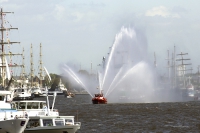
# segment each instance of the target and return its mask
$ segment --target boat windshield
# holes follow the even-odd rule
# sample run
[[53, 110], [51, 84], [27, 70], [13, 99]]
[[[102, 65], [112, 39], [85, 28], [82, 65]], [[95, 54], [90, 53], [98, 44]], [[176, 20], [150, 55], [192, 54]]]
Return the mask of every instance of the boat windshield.
[[4, 96], [0, 96], [0, 101], [4, 101]]
[[29, 121], [27, 125], [27, 128], [31, 128], [35, 127], [40, 126], [40, 124], [39, 119], [33, 119], [29, 120]]
[[39, 107], [39, 103], [37, 102], [27, 102], [27, 109], [38, 109]]
[[25, 90], [23, 89], [17, 89], [13, 92], [25, 92]]
[[13, 109], [17, 109], [17, 105], [15, 103], [11, 103], [11, 108]]
[[18, 109], [25, 109], [26, 105], [26, 103], [24, 102], [20, 102], [19, 105]]
[[52, 119], [43, 119], [43, 126], [53, 126], [53, 122]]
[[63, 119], [55, 119], [55, 125], [58, 126], [64, 126], [64, 123]]
[[72, 119], [65, 119], [65, 124], [68, 125], [73, 125], [73, 123]]

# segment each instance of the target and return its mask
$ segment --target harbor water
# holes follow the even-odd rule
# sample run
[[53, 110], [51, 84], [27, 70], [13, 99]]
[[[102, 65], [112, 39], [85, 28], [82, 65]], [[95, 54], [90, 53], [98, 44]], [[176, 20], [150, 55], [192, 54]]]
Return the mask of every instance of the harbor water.
[[[79, 121], [82, 123], [81, 128], [77, 133], [150, 133], [148, 132], [157, 133], [181, 133], [179, 132], [188, 133], [200, 133], [200, 101], [182, 102], [155, 103], [117, 103], [99, 104], [93, 105], [91, 99], [92, 99], [90, 95], [75, 95], [75, 98], [66, 98], [63, 96], [56, 96], [55, 106], [59, 111], [61, 115], [71, 115], [75, 116], [75, 121]], [[53, 100], [53, 97], [49, 97], [50, 107]], [[45, 100], [45, 98], [36, 98], [39, 100]]]

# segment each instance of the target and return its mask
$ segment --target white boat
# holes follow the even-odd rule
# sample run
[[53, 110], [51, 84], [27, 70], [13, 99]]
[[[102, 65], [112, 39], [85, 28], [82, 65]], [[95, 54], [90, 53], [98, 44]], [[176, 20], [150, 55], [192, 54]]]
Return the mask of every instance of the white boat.
[[58, 86], [54, 89], [56, 90], [53, 90], [49, 89], [48, 94], [53, 95], [51, 94], [57, 93], [59, 95], [64, 95], [62, 94], [66, 95], [67, 91], [67, 89], [62, 82], [60, 78], [60, 80]]
[[195, 92], [194, 87], [191, 83], [190, 85], [188, 85], [186, 89], [187, 89], [187, 93], [189, 97], [194, 97], [195, 96]]
[[29, 117], [30, 120], [28, 124], [26, 129], [25, 129], [24, 133], [76, 133], [79, 128], [80, 130], [80, 123], [74, 122], [74, 117], [72, 116], [36, 116], [34, 117], [33, 116]]
[[53, 93], [55, 93], [59, 95], [63, 95], [68, 98], [70, 98], [74, 97], [74, 94], [68, 91], [68, 90], [62, 82], [60, 78], [60, 80], [58, 86], [55, 88], [56, 89], [51, 91], [51, 88], [48, 92], [49, 95], [53, 95]]
[[9, 91], [0, 91], [0, 106], [1, 104], [0, 109], [0, 133], [22, 133], [26, 127], [27, 124], [29, 119], [22, 116], [21, 117], [21, 118], [14, 117], [14, 115], [13, 113], [17, 114], [18, 113], [17, 110], [11, 108], [10, 99], [11, 101], [11, 92]]
[[30, 89], [25, 87], [26, 88], [21, 87], [23, 88], [18, 88], [14, 89], [13, 100], [32, 100], [34, 97], [32, 94]]
[[38, 87], [33, 87], [31, 90], [33, 95], [35, 96], [33, 97], [39, 97], [42, 93], [41, 89]]
[[195, 92], [194, 86], [192, 84], [188, 84], [190, 85], [187, 85], [187, 87], [183, 89], [182, 90], [182, 100], [185, 101], [191, 101], [198, 100], [198, 98]]
[[81, 128], [81, 123], [79, 122], [75, 122], [74, 120], [74, 116], [60, 116], [58, 111], [57, 109], [53, 109], [56, 95], [54, 95], [54, 98], [53, 103], [51, 108], [49, 105], [48, 98], [48, 94], [47, 96], [47, 103], [46, 101], [32, 100], [12, 101], [12, 106], [16, 108], [19, 111], [17, 112], [21, 112], [21, 115], [24, 115], [24, 113], [27, 113], [29, 118], [29, 123], [28, 121], [27, 127], [24, 132], [24, 133], [28, 133], [32, 132], [37, 133], [74, 133]]
[[46, 96], [46, 93], [45, 88], [35, 87], [34, 86], [31, 90], [32, 95], [35, 97], [42, 97]]

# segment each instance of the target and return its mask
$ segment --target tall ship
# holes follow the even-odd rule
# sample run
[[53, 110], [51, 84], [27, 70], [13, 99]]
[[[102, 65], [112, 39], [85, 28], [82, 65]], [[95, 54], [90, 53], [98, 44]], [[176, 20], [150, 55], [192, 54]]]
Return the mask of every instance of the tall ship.
[[[6, 14], [11, 12], [3, 12], [3, 9], [1, 9], [1, 37], [1, 51], [0, 56], [1, 54], [0, 72], [2, 80], [0, 95], [0, 133], [27, 133], [31, 132], [38, 133], [74, 133], [81, 128], [81, 122], [75, 122], [74, 116], [60, 116], [58, 110], [54, 109], [53, 110], [55, 101], [56, 93], [54, 93], [54, 98], [52, 107], [49, 106], [49, 102], [47, 93], [49, 89], [45, 88], [46, 96], [46, 101], [42, 101], [28, 100], [21, 99], [14, 101], [13, 93], [16, 90], [21, 90], [22, 94], [24, 90], [22, 89], [28, 88], [23, 81], [24, 75], [23, 71], [21, 86], [13, 89], [9, 89], [12, 79], [12, 74], [8, 68], [13, 67], [12, 63], [8, 63], [6, 58], [15, 55], [23, 55], [21, 54], [12, 54], [9, 50], [6, 49], [5, 45], [11, 45], [9, 44], [20, 43], [18, 42], [11, 42], [6, 35], [7, 39], [4, 39], [5, 31], [8, 36], [8, 31], [12, 29], [18, 29], [16, 28], [8, 28], [3, 24], [9, 22], [4, 19]], [[33, 66], [31, 66], [31, 77], [33, 76]], [[25, 65], [21, 65], [23, 69]], [[9, 51], [7, 55], [6, 51]], [[33, 64], [32, 60], [30, 64]], [[32, 86], [32, 81], [31, 83], [31, 87]], [[10, 77], [8, 76], [10, 73]], [[8, 83], [5, 81], [9, 81]]]
[[10, 88], [11, 82], [9, 84], [9, 80], [13, 80], [11, 79], [13, 72], [12, 72], [8, 69], [15, 67], [24, 67], [21, 65], [19, 65], [15, 63], [13, 63], [12, 58], [14, 56], [19, 55], [23, 55], [18, 53], [13, 53], [11, 52], [11, 48], [10, 46], [17, 43], [19, 44], [21, 42], [18, 42], [10, 41], [9, 36], [9, 31], [14, 29], [16, 30], [19, 28], [13, 28], [11, 24], [6, 19], [6, 14], [10, 13], [14, 13], [12, 12], [4, 12], [2, 8], [1, 9], [0, 15], [1, 23], [1, 29], [0, 27], [1, 33], [1, 39], [0, 43], [1, 47], [0, 52], [0, 73], [2, 80], [1, 85], [1, 89], [12, 89]]
[[[14, 117], [13, 112], [16, 112], [17, 114], [17, 110], [13, 109], [12, 109], [10, 101], [11, 103], [12, 99], [12, 92], [10, 87], [11, 87], [12, 76], [8, 68], [11, 67], [13, 67], [12, 62], [8, 62], [6, 58], [7, 56], [10, 58], [14, 55], [20, 55], [18, 54], [14, 54], [9, 51], [10, 45], [16, 43], [20, 43], [18, 42], [11, 42], [8, 37], [8, 31], [13, 30], [11, 29], [16, 29], [18, 28], [8, 27], [6, 26], [10, 23], [4, 18], [6, 18], [6, 14], [10, 13], [14, 13], [12, 12], [7, 12], [3, 11], [3, 8], [1, 8], [0, 15], [1, 25], [0, 29], [1, 33], [1, 39], [0, 43], [1, 47], [0, 56], [1, 54], [0, 61], [0, 73], [2, 81], [1, 83], [0, 98], [0, 133], [22, 133], [26, 127], [27, 123], [28, 123], [29, 119], [22, 116], [20, 118]], [[5, 46], [7, 44], [9, 53], [6, 53]], [[6, 38], [6, 39], [4, 38], [5, 36]]]
[[[1, 41], [0, 43], [1, 47], [0, 56], [1, 54], [0, 63], [0, 73], [2, 81], [1, 85], [0, 86], [1, 90], [7, 90], [12, 91], [13, 99], [14, 100], [32, 98], [31, 95], [31, 93], [28, 93], [28, 90], [25, 81], [25, 74], [24, 69], [25, 67], [24, 62], [21, 64], [14, 62], [13, 59], [14, 56], [18, 56], [22, 57], [23, 60], [21, 61], [24, 61], [24, 50], [23, 48], [23, 53], [14, 53], [13, 54], [11, 45], [16, 44], [20, 44], [20, 42], [14, 41], [10, 41], [9, 34], [10, 31], [13, 30], [18, 30], [18, 28], [13, 28], [12, 26], [6, 18], [6, 14], [9, 13], [14, 13], [12, 12], [3, 12], [3, 9], [1, 9]], [[19, 83], [13, 84], [14, 78], [13, 73], [16, 73], [17, 75], [17, 71], [13, 70], [15, 67], [19, 67], [23, 70], [22, 71], [20, 78], [21, 81]]]

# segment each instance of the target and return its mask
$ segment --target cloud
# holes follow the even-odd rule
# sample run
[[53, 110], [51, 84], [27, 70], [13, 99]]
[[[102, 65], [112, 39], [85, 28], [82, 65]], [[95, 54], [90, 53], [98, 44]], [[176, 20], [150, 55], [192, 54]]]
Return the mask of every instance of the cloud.
[[54, 12], [54, 16], [57, 20], [61, 20], [63, 17], [65, 12], [65, 8], [61, 5], [56, 4], [58, 5], [55, 6]]
[[77, 22], [81, 20], [85, 15], [85, 14], [77, 11], [72, 13], [71, 12], [71, 17], [72, 15], [74, 19], [72, 20], [75, 22]]
[[160, 7], [154, 7], [151, 9], [146, 11], [145, 16], [151, 16], [149, 17], [160, 16], [165, 18], [169, 17], [176, 18], [180, 18], [180, 15], [177, 13], [172, 13], [171, 10], [170, 10], [167, 8], [163, 6], [158, 6]]
[[0, 0], [0, 3], [7, 2], [9, 1], [7, 0]]

